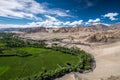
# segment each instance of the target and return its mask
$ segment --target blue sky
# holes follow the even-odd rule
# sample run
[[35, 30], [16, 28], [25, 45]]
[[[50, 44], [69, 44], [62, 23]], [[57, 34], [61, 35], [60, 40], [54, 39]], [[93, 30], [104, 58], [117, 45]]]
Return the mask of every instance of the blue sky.
[[112, 24], [120, 22], [120, 0], [0, 0], [0, 27], [4, 28], [9, 27], [36, 27], [40, 26], [51, 27], [72, 26], [81, 25], [85, 25], [104, 24]]

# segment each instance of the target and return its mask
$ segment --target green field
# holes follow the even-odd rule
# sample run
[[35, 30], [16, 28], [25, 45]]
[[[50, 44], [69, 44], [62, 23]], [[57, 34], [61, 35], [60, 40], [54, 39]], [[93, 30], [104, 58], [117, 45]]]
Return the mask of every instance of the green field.
[[4, 43], [0, 43], [0, 47], [4, 47], [6, 45]]
[[16, 51], [20, 50], [25, 51], [34, 55], [27, 57], [10, 56], [11, 57], [0, 57], [0, 80], [7, 80], [11, 79], [12, 80], [17, 77], [23, 77], [30, 76], [43, 71], [44, 70], [50, 71], [54, 70], [58, 68], [67, 66], [66, 63], [71, 63], [69, 64], [76, 65], [78, 63], [79, 59], [77, 56], [69, 55], [71, 54], [66, 54], [56, 51], [50, 50], [50, 49], [34, 48], [14, 48], [10, 50], [3, 50], [4, 54], [7, 54], [16, 53]]
[[52, 45], [51, 47], [47, 47], [47, 45], [44, 40], [42, 41], [23, 40], [14, 34], [10, 33], [0, 33], [0, 80], [53, 80], [66, 74], [67, 73], [74, 71], [77, 72], [81, 72], [81, 73], [87, 70], [91, 69], [92, 65], [92, 60], [91, 55], [86, 53], [85, 51], [77, 49], [78, 48], [67, 48], [59, 46]]

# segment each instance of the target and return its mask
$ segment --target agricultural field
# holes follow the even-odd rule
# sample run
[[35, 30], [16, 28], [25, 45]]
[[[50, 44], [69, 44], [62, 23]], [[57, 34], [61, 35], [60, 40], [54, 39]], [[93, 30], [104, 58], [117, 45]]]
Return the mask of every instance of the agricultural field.
[[[69, 64], [76, 65], [78, 63], [79, 59], [77, 56], [73, 56], [69, 54], [64, 54], [60, 52], [49, 50], [37, 48], [20, 48], [19, 50], [23, 50], [28, 52], [32, 54], [33, 54], [33, 56], [25, 57], [26, 58], [22, 57], [23, 58], [15, 56], [11, 57], [12, 56], [8, 57], [0, 57], [0, 80], [6, 80], [13, 79], [17, 77], [23, 77], [30, 76], [43, 71], [45, 68], [48, 71], [54, 70], [60, 67], [64, 67], [68, 65], [65, 63], [71, 63]], [[14, 53], [18, 50], [17, 49], [11, 49], [13, 50], [9, 50], [3, 51], [6, 53]]]
[[13, 34], [1, 33], [0, 36], [1, 37], [0, 40], [0, 80], [52, 80], [60, 76], [64, 75], [69, 72], [75, 71], [79, 72], [83, 72], [85, 70], [89, 70], [91, 67], [91, 56], [83, 51], [81, 51], [77, 49], [71, 48], [71, 49], [63, 47], [58, 46], [46, 47], [46, 44], [42, 41], [36, 42], [26, 41], [22, 40]]

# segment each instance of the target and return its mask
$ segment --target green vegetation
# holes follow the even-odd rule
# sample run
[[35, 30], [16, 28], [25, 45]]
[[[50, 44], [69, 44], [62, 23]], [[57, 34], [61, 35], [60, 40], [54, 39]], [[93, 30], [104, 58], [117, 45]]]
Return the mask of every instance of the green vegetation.
[[0, 76], [6, 72], [6, 71], [10, 68], [6, 66], [2, 66], [1, 68], [0, 66]]
[[0, 43], [0, 47], [5, 47], [5, 44], [4, 43]]
[[[54, 70], [60, 67], [57, 65], [60, 65], [62, 67], [68, 66], [65, 64], [68, 63], [68, 62], [74, 65], [77, 64], [78, 60], [79, 60], [78, 57], [70, 55], [63, 54], [60, 52], [58, 52], [50, 50], [35, 48], [22, 48], [18, 49], [13, 49], [9, 51], [10, 50], [6, 50], [3, 52], [6, 52], [8, 54], [7, 52], [13, 53], [12, 52], [22, 51], [24, 50], [29, 53], [30, 51], [32, 55], [33, 53], [33, 56], [25, 57], [25, 58], [13, 56], [11, 57], [0, 57], [0, 66], [8, 66], [10, 67], [8, 71], [1, 76], [1, 80], [15, 79], [13, 78], [17, 77], [21, 77], [19, 78], [23, 77], [30, 76], [43, 71], [45, 70], [49, 71]], [[1, 75], [1, 70], [0, 73]]]
[[92, 64], [91, 56], [90, 54], [86, 54], [85, 52], [78, 49], [72, 48], [71, 49], [58, 46], [53, 46], [50, 48], [44, 47], [47, 45], [43, 42], [45, 41], [28, 41], [19, 39], [18, 37], [13, 34], [1, 33], [0, 36], [0, 44], [5, 44], [1, 46], [0, 47], [0, 80], [52, 80], [65, 74], [73, 71], [82, 72], [86, 70], [89, 70], [92, 66], [91, 62]]

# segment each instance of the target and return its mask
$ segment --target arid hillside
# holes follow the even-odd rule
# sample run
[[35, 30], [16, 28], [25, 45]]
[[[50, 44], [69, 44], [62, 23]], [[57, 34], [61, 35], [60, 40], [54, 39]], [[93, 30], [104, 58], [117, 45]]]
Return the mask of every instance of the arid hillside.
[[110, 31], [103, 32], [99, 32], [89, 36], [88, 37], [87, 41], [90, 42], [113, 42], [117, 40], [120, 40], [120, 30], [108, 30]]
[[67, 27], [53, 28], [48, 28], [42, 27], [28, 28], [18, 30], [26, 33], [31, 33], [42, 32], [46, 32], [59, 33], [65, 33], [78, 32], [82, 31], [91, 32], [102, 31], [106, 31], [111, 29], [111, 27], [106, 25], [100, 24], [96, 24], [98, 25], [85, 26], [81, 26], [71, 27]]

